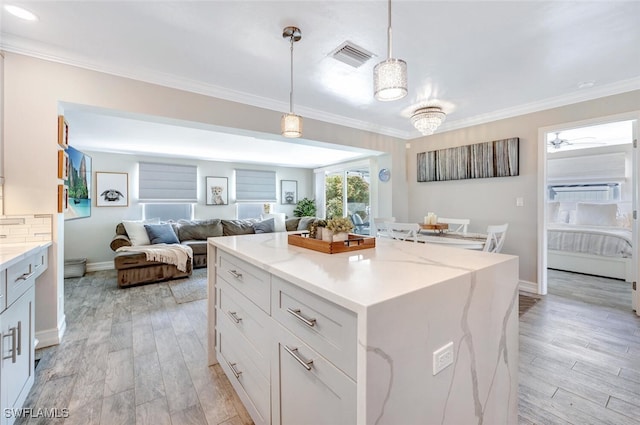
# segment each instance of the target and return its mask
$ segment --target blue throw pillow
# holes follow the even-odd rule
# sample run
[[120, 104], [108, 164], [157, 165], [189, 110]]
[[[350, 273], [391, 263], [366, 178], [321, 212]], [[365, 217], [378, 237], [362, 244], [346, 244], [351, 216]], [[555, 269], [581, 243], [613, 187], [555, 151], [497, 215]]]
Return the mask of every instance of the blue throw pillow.
[[254, 224], [253, 226], [256, 234], [261, 233], [271, 233], [275, 231], [275, 222], [274, 218], [271, 218], [255, 223]]
[[159, 243], [174, 244], [172, 243], [179, 244], [180, 242], [175, 233], [171, 224], [144, 224], [145, 230], [146, 230], [150, 240], [151, 244], [161, 244]]

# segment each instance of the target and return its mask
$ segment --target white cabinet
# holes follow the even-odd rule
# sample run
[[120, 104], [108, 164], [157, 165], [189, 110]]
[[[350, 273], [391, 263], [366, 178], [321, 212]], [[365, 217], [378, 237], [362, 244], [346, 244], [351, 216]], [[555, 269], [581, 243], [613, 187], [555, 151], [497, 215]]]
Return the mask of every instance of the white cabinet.
[[0, 418], [0, 425], [10, 425], [14, 423], [16, 417], [6, 412], [22, 407], [25, 400], [34, 381], [34, 343], [35, 331], [34, 326], [35, 280], [47, 268], [47, 248], [41, 248], [20, 261], [0, 271], [1, 280], [0, 299], [0, 345], [1, 349], [0, 370], [0, 405], [2, 414]]

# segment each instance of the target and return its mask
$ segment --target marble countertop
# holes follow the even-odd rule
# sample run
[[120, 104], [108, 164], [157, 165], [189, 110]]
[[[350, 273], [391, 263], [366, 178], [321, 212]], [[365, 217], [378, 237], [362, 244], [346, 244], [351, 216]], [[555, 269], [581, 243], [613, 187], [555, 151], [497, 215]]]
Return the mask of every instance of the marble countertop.
[[356, 312], [364, 312], [367, 307], [479, 270], [507, 261], [517, 261], [517, 257], [503, 254], [495, 254], [463, 249], [377, 238], [375, 248], [336, 254], [327, 254], [287, 244], [287, 232], [208, 238], [209, 243], [271, 273]]
[[0, 270], [3, 270], [9, 267], [34, 253], [38, 250], [49, 246], [53, 243], [50, 241], [44, 241], [40, 242], [28, 242], [22, 243], [0, 244]]

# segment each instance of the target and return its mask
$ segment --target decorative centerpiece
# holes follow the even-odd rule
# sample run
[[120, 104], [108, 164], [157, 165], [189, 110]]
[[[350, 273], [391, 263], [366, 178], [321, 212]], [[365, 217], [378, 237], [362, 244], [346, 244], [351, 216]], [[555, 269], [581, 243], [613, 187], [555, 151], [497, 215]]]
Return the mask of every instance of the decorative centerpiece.
[[310, 225], [309, 226], [309, 237], [313, 239], [322, 239], [322, 231], [328, 223], [324, 220], [316, 220]]
[[[324, 232], [323, 230], [323, 240], [331, 242], [343, 241], [348, 239], [348, 233], [352, 231], [354, 227], [353, 223], [349, 218], [345, 217], [339, 217], [328, 220], [326, 227]], [[325, 237], [325, 231], [329, 234]]]

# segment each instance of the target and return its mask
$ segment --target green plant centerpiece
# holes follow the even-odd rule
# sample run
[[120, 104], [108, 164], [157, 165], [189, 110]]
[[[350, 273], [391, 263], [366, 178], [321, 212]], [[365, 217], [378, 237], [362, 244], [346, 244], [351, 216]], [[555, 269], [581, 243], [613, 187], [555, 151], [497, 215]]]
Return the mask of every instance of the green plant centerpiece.
[[317, 209], [314, 201], [305, 197], [298, 202], [292, 214], [296, 217], [315, 217]]
[[[332, 239], [334, 241], [346, 240], [348, 237], [348, 233], [352, 231], [354, 227], [352, 222], [349, 218], [345, 217], [338, 217], [328, 220], [327, 223], [326, 228], [333, 232]], [[341, 234], [338, 236], [336, 235]]]
[[313, 239], [319, 238], [317, 236], [318, 232], [318, 228], [322, 228], [326, 226], [327, 224], [326, 220], [318, 219], [309, 225], [309, 237]]

